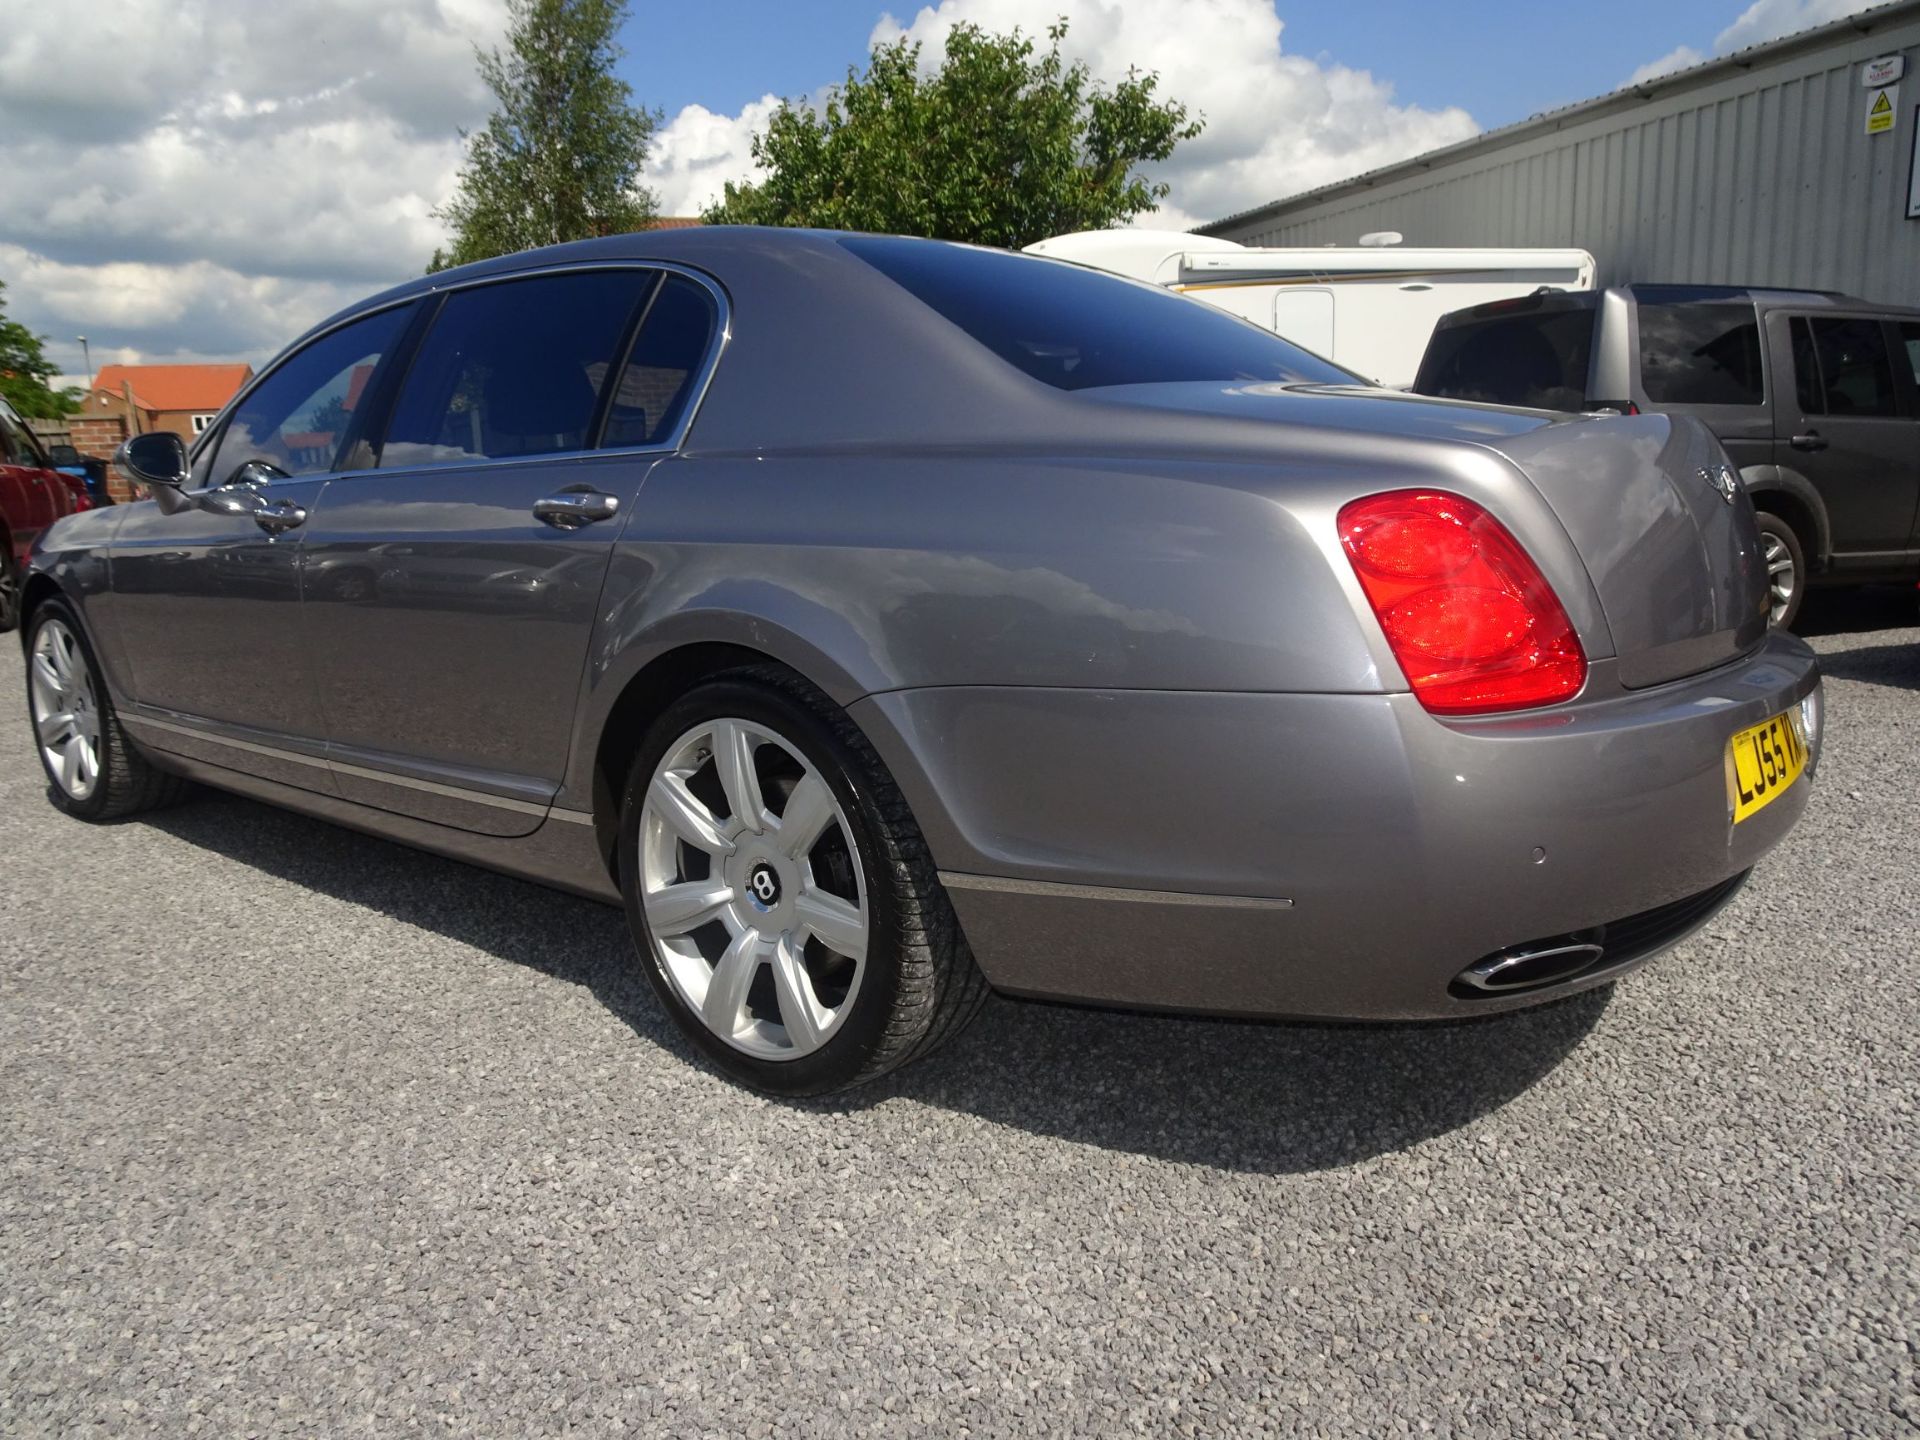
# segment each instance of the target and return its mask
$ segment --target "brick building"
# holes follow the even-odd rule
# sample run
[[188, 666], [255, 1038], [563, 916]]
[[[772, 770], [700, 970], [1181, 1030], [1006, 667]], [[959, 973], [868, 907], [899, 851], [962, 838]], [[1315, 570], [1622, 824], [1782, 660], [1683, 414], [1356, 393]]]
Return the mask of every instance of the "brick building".
[[[131, 435], [169, 429], [189, 443], [254, 374], [251, 365], [239, 364], [124, 365], [112, 364], [103, 367], [81, 402], [81, 408], [66, 421], [72, 444], [83, 454], [109, 459], [122, 441]], [[109, 481], [119, 499], [125, 483], [116, 476]]]

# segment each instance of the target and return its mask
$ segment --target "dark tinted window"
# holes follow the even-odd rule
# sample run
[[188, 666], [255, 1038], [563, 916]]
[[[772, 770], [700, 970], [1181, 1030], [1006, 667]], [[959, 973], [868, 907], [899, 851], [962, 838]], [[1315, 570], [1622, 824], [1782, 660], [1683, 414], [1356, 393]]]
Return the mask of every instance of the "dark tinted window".
[[1596, 311], [1590, 307], [1499, 315], [1438, 328], [1423, 359], [1415, 390], [1419, 393], [1460, 400], [1572, 412], [1585, 410]]
[[1890, 416], [1898, 413], [1893, 373], [1883, 328], [1877, 320], [1816, 318], [1810, 321], [1821, 370], [1826, 412], [1831, 415]]
[[281, 364], [247, 394], [225, 428], [210, 475], [215, 483], [225, 483], [240, 465], [250, 460], [262, 460], [293, 476], [332, 471], [348, 426], [378, 363], [398, 337], [411, 307], [399, 306], [346, 325], [317, 340]]
[[1796, 398], [1800, 411], [1807, 415], [1818, 415], [1824, 412], [1818, 361], [1807, 319], [1795, 316], [1790, 323], [1790, 327]]
[[1756, 311], [1751, 303], [1642, 303], [1638, 307], [1642, 388], [1655, 403], [1699, 405], [1761, 405], [1764, 401], [1760, 339]]
[[1920, 386], [1920, 322], [1903, 322], [1899, 328], [1902, 341], [1916, 384]]
[[1002, 252], [888, 237], [854, 237], [839, 242], [996, 355], [1035, 379], [1065, 390], [1134, 384], [1189, 381], [1267, 381], [1357, 384], [1365, 381], [1266, 332], [1199, 302], [1080, 267]]
[[39, 468], [42, 463], [25, 424], [8, 415], [0, 415], [0, 461], [26, 467]]
[[551, 275], [480, 286], [450, 293], [411, 364], [389, 424], [379, 463], [388, 468], [576, 451], [587, 447], [601, 383], [611, 366], [634, 309], [654, 282], [653, 272], [614, 270]]
[[717, 320], [714, 303], [703, 287], [680, 276], [669, 276], [649, 309], [612, 399], [603, 444], [612, 447], [652, 444], [670, 435], [689, 402]]

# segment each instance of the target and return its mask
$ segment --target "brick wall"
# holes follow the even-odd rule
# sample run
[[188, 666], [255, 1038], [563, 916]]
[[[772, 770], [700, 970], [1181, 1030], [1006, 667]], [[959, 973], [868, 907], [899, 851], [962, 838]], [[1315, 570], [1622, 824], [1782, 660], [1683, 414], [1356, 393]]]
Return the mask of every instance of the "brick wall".
[[[117, 415], [95, 416], [83, 414], [69, 418], [68, 427], [74, 447], [84, 455], [110, 460], [127, 434], [125, 420]], [[136, 498], [132, 487], [110, 466], [107, 481], [109, 493], [117, 503]]]

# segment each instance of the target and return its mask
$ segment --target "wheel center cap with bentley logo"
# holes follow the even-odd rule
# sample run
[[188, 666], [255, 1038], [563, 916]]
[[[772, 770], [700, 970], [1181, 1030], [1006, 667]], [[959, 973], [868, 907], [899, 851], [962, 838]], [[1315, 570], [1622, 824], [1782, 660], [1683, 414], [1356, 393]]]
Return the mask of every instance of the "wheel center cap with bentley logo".
[[778, 874], [769, 863], [762, 861], [749, 870], [746, 882], [747, 895], [759, 910], [768, 911], [778, 904], [781, 896], [781, 886]]
[[1730, 504], [1734, 501], [1740, 483], [1737, 475], [1729, 465], [1721, 464], [1711, 467], [1701, 467], [1698, 472], [1701, 479], [1718, 490], [1725, 501]]

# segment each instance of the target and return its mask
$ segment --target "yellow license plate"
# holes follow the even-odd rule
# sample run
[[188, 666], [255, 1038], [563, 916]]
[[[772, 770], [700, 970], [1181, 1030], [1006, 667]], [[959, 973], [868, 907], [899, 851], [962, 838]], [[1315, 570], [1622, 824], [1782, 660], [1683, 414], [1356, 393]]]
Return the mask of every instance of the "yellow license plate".
[[1803, 771], [1808, 760], [1805, 743], [1791, 711], [1734, 734], [1729, 742], [1727, 770], [1734, 824], [1752, 816], [1785, 792]]

